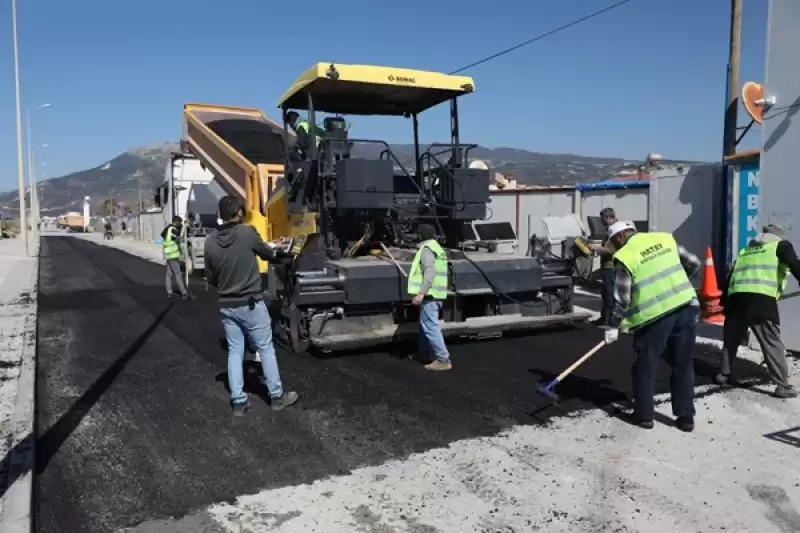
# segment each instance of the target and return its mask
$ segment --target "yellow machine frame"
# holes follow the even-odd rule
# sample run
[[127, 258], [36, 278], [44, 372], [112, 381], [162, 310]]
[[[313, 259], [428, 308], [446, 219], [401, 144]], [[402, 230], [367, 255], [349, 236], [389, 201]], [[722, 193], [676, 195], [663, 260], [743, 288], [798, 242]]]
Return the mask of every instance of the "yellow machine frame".
[[442, 102], [476, 90], [472, 77], [451, 75], [435, 72], [393, 67], [331, 63], [317, 63], [298, 77], [278, 101], [278, 107], [285, 109], [306, 109], [308, 103], [307, 94], [312, 93], [316, 111], [338, 114], [398, 116], [418, 114]]

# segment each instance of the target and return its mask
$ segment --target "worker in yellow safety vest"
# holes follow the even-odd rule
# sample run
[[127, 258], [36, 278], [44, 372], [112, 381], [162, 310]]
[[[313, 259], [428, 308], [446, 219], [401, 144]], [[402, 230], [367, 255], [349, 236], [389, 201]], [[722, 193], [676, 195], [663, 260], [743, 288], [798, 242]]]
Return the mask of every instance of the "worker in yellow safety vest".
[[446, 252], [437, 241], [435, 228], [428, 224], [420, 224], [417, 229], [420, 244], [412, 263], [408, 279], [407, 292], [413, 296], [412, 303], [419, 308], [419, 326], [418, 349], [420, 357], [433, 356], [433, 360], [424, 367], [432, 371], [446, 371], [452, 368], [450, 357], [438, 320], [443, 301], [448, 297], [448, 262]]
[[[293, 111], [289, 111], [285, 117], [286, 122], [295, 134], [297, 138], [296, 146], [302, 151], [303, 157], [307, 158], [312, 144], [311, 139], [312, 128], [307, 120], [301, 120], [297, 112]], [[318, 149], [321, 141], [325, 134], [324, 130], [314, 124], [313, 131], [315, 138], [315, 145]]]
[[781, 224], [773, 223], [768, 225], [739, 252], [728, 279], [722, 299], [725, 314], [723, 355], [719, 374], [714, 378], [717, 383], [724, 386], [739, 384], [733, 369], [739, 345], [749, 329], [753, 332], [761, 348], [769, 375], [776, 386], [773, 396], [784, 399], [798, 397], [798, 390], [789, 383], [789, 369], [786, 358], [786, 350], [781, 338], [780, 316], [778, 302], [787, 284], [789, 271], [800, 282], [800, 261], [791, 242], [785, 238], [787, 233]]
[[182, 299], [189, 299], [190, 296], [184, 284], [181, 269], [181, 259], [182, 255], [181, 246], [181, 231], [183, 224], [183, 220], [178, 216], [174, 216], [171, 224], [165, 227], [161, 234], [162, 240], [162, 252], [166, 267], [166, 271], [165, 284], [168, 298], [173, 297], [173, 279], [177, 287]]
[[645, 429], [653, 428], [655, 383], [659, 359], [664, 355], [672, 368], [671, 387], [672, 410], [677, 419], [676, 426], [683, 431], [692, 431], [694, 427], [694, 350], [699, 309], [696, 291], [689, 280], [699, 273], [702, 265], [699, 259], [677, 243], [670, 233], [638, 233], [630, 222], [616, 222], [608, 228], [608, 237], [616, 249], [614, 256], [614, 308], [612, 312], [612, 327], [606, 330], [606, 343], [618, 341], [619, 329], [634, 334], [633, 346], [637, 355], [632, 370], [635, 407], [632, 423]]

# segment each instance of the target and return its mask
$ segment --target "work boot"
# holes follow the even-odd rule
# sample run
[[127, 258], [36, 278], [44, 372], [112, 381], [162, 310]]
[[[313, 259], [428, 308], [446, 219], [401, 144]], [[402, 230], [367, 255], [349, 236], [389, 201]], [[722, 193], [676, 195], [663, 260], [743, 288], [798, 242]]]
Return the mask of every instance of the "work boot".
[[240, 417], [245, 415], [249, 408], [248, 403], [238, 403], [232, 405], [232, 412], [233, 416]]
[[298, 401], [299, 397], [298, 393], [292, 391], [284, 392], [284, 394], [279, 398], [271, 399], [270, 403], [272, 410], [277, 411], [283, 410], [285, 408], [292, 405]]
[[751, 388], [753, 383], [742, 381], [732, 374], [726, 374], [718, 373], [714, 378], [714, 382], [719, 385], [725, 387]]
[[676, 420], [676, 427], [680, 430], [686, 432], [691, 432], [694, 430], [695, 426], [693, 417], [678, 417]]
[[651, 419], [643, 419], [636, 416], [632, 415], [630, 420], [632, 424], [640, 428], [649, 430], [654, 428], [654, 421]]
[[773, 394], [776, 398], [787, 399], [794, 398], [798, 396], [798, 391], [793, 387], [789, 387], [777, 386]]
[[434, 360], [434, 361], [424, 366], [425, 370], [436, 371], [448, 371], [452, 369], [452, 363], [449, 361]]

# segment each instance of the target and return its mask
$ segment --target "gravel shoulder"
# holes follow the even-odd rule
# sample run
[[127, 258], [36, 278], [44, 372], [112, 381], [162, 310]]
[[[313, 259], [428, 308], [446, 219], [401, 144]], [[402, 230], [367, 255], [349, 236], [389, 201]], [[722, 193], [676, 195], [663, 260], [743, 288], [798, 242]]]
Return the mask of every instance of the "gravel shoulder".
[[37, 319], [38, 242], [34, 244], [32, 256], [27, 256], [21, 239], [0, 239], [0, 459], [0, 532], [30, 532], [30, 517], [32, 482], [34, 402]]

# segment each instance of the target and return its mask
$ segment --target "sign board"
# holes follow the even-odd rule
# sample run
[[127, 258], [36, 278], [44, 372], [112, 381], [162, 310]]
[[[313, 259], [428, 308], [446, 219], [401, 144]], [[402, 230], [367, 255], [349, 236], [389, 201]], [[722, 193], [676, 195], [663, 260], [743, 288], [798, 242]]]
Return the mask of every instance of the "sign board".
[[758, 218], [759, 210], [759, 201], [758, 166], [754, 165], [748, 165], [740, 168], [738, 174], [739, 190], [738, 235], [737, 248], [736, 253], [747, 245], [751, 239], [755, 237], [759, 230]]
[[729, 173], [728, 202], [728, 239], [727, 254], [728, 264], [731, 264], [738, 254], [760, 230], [759, 215], [760, 192], [759, 181], [759, 167], [757, 163], [749, 163], [744, 165], [731, 168]]

